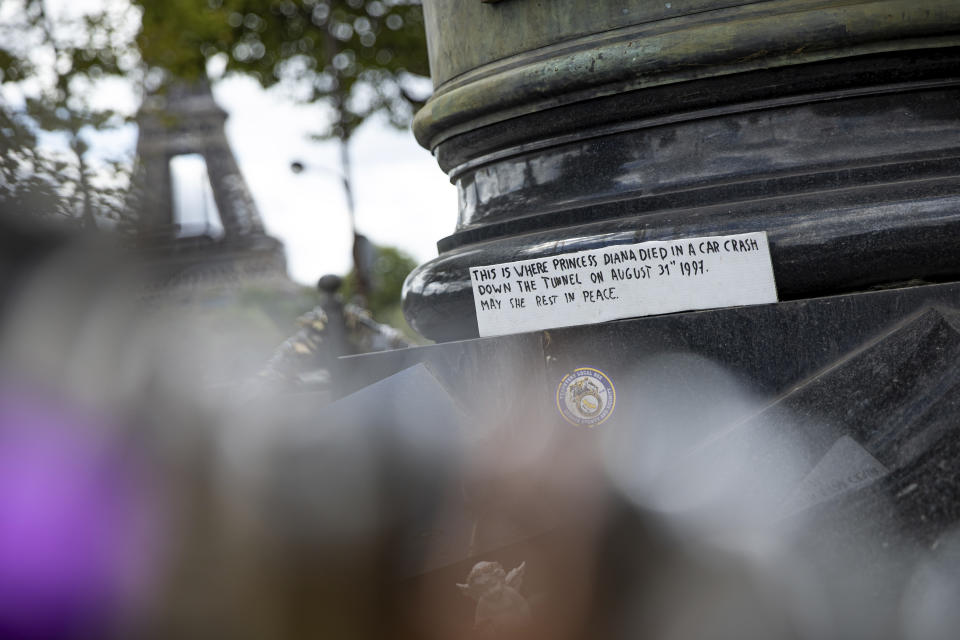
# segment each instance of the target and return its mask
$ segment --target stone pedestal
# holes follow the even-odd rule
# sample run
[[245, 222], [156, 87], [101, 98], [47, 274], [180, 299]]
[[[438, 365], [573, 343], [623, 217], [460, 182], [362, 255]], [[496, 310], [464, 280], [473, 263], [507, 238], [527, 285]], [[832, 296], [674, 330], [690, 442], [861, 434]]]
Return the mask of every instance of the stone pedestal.
[[[712, 516], [749, 542], [749, 534], [797, 549], [832, 606], [818, 614], [837, 619], [833, 637], [899, 637], [906, 616], [900, 602], [911, 596], [918, 566], [950, 568], [951, 535], [960, 519], [958, 391], [960, 387], [960, 284], [948, 283], [643, 318], [493, 338], [460, 341], [343, 359], [345, 384], [358, 392], [336, 407], [363, 406], [376, 417], [381, 407], [417, 406], [394, 420], [403, 434], [416, 422], [426, 451], [451, 445], [457, 453], [417, 458], [415, 479], [431, 468], [439, 474], [422, 499], [435, 509], [421, 520], [411, 511], [403, 536], [421, 534], [416, 547], [395, 546], [411, 608], [429, 603], [431, 622], [466, 635], [474, 612], [452, 584], [464, 581], [476, 561], [496, 561], [506, 568], [525, 562], [527, 593], [550, 603], [539, 610], [548, 637], [625, 637], [624, 616], [668, 592], [672, 577], [688, 570], [692, 585], [672, 602], [695, 608], [697, 599], [738, 592], [771, 617], [757, 624], [794, 624], [790, 610], [798, 601], [740, 583], [735, 564], [713, 573], [723, 554], [712, 546], [706, 568], [688, 553], [683, 523], [720, 504], [730, 511]], [[615, 405], [607, 421], [591, 427], [566, 421], [557, 403], [569, 372], [584, 367], [602, 371], [615, 390]], [[409, 489], [401, 475], [386, 491], [402, 502]], [[669, 608], [654, 610], [646, 624], [671, 615]], [[337, 408], [345, 432], [356, 421]], [[723, 531], [700, 532], [710, 545]], [[563, 626], [586, 623], [582, 632]]]

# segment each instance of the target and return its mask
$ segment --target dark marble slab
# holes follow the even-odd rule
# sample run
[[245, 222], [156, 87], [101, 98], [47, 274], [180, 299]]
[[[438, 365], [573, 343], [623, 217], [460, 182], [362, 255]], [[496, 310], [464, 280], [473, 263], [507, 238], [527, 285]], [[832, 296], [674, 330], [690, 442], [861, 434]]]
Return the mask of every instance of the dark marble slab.
[[[844, 435], [890, 472], [910, 462], [938, 438], [949, 432], [955, 362], [960, 351], [952, 308], [960, 308], [960, 285], [946, 283], [759, 306], [675, 314], [495, 338], [470, 340], [347, 358], [342, 361], [350, 384], [358, 387], [420, 362], [465, 416], [464, 446], [508, 450], [517, 434], [552, 442], [536, 463], [546, 467], [608, 454], [610, 449], [638, 468], [633, 483], [645, 483], [646, 475], [670, 467], [710, 440], [739, 446], [758, 424], [765, 434], [756, 451], [746, 450], [768, 494], [778, 490], [771, 514], [777, 518], [836, 499], [834, 493], [784, 509], [783, 505]], [[566, 424], [556, 407], [556, 386], [566, 373], [584, 365], [605, 371], [617, 389], [616, 411], [606, 423], [591, 429]], [[544, 509], [518, 529], [509, 522], [491, 526], [473, 550], [501, 548], [563, 523], [563, 509]], [[482, 502], [513, 504], [509, 478], [491, 478]], [[841, 445], [831, 456], [857, 455]], [[827, 482], [839, 472], [821, 469]], [[920, 428], [925, 420], [939, 426]], [[713, 448], [709, 457], [723, 458]]]
[[[283, 415], [293, 426], [283, 434], [275, 448], [267, 502], [275, 512], [277, 522], [290, 526], [289, 537], [327, 552], [341, 550], [346, 557], [359, 548], [366, 553], [389, 548], [389, 558], [371, 557], [375, 561], [388, 563], [378, 569], [386, 576], [401, 577], [427, 571], [460, 558], [469, 543], [472, 521], [463, 507], [460, 474], [463, 456], [465, 419], [463, 413], [433, 374], [421, 363], [367, 386], [325, 407], [318, 407], [309, 395], [292, 396], [286, 404]], [[442, 536], [433, 529], [442, 518]], [[457, 509], [445, 509], [441, 519], [441, 510], [452, 503]]]

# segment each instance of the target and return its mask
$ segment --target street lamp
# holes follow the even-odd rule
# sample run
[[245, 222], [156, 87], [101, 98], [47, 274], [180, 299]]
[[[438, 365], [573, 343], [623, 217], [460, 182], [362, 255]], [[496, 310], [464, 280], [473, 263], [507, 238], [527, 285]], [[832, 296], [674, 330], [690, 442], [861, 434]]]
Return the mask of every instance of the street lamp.
[[[370, 281], [365, 258], [366, 251], [369, 240], [357, 231], [355, 219], [355, 212], [353, 192], [351, 180], [347, 172], [335, 170], [327, 167], [317, 166], [310, 166], [310, 170], [329, 174], [338, 178], [341, 182], [345, 196], [353, 239], [352, 254], [356, 284], [356, 292], [366, 306], [370, 290]], [[295, 160], [290, 163], [290, 170], [295, 174], [301, 174], [309, 168], [301, 160]]]

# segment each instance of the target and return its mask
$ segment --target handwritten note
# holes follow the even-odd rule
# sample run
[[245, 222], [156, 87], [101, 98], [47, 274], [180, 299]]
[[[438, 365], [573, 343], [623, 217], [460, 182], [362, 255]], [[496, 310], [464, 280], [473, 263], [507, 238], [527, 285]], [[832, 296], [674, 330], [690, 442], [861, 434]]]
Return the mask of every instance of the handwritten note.
[[612, 246], [543, 258], [470, 268], [470, 273], [480, 336], [491, 336], [600, 322], [609, 320], [690, 310], [769, 303], [778, 301], [766, 232], [744, 234], [691, 238]]

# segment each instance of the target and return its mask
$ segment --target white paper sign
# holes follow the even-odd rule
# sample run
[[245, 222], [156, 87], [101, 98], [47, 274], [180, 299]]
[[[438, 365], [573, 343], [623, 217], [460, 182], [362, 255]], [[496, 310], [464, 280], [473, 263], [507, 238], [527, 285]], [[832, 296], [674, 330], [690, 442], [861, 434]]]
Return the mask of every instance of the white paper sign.
[[609, 320], [690, 310], [769, 303], [778, 301], [766, 233], [754, 232], [736, 235], [689, 238], [614, 246], [536, 259], [472, 268], [470, 273], [480, 336], [491, 336], [600, 322]]

